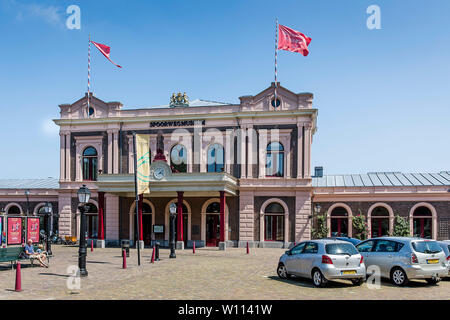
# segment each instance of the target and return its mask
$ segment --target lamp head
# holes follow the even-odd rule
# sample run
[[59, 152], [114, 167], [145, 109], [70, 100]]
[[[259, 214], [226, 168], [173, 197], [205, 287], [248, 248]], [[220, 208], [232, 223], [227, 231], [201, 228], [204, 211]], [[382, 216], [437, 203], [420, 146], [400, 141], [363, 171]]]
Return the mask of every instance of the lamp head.
[[175, 203], [171, 203], [169, 209], [170, 213], [172, 214], [176, 214], [177, 210], [177, 205]]
[[77, 193], [78, 195], [79, 202], [82, 204], [88, 203], [90, 199], [91, 194], [90, 190], [85, 186], [87, 185], [83, 185], [78, 191]]

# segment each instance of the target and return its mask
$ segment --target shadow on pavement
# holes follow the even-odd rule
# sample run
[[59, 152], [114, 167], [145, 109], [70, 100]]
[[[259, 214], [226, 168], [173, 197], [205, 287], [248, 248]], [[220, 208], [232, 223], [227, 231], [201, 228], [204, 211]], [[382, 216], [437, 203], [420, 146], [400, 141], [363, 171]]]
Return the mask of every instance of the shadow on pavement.
[[72, 276], [70, 275], [59, 274], [53, 273], [39, 273], [39, 275], [43, 275], [54, 276], [65, 277], [67, 278]]

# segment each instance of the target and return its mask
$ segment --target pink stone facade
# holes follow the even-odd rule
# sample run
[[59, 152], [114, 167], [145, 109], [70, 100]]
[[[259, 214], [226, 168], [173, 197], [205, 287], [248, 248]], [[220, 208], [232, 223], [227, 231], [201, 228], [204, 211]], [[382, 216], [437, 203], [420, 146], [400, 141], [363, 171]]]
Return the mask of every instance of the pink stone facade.
[[[144, 195], [142, 203], [143, 237], [146, 245], [150, 245], [156, 240], [167, 246], [169, 231], [169, 204], [177, 201], [177, 192], [183, 192], [183, 230], [185, 246], [217, 245], [219, 236], [230, 246], [288, 247], [295, 242], [310, 239], [316, 214], [327, 214], [327, 226], [344, 226], [347, 218], [346, 235], [352, 236], [352, 217], [360, 211], [369, 218], [369, 230], [372, 226], [371, 220], [381, 206], [387, 211], [387, 228], [392, 232], [395, 214], [403, 215], [410, 222], [412, 234], [414, 225], [421, 230], [428, 227], [428, 218], [416, 218], [415, 208], [429, 207], [432, 238], [447, 238], [446, 233], [450, 224], [450, 186], [430, 188], [402, 188], [394, 187], [385, 189], [312, 187], [311, 150], [318, 112], [313, 106], [313, 95], [309, 93], [294, 93], [280, 86], [277, 91], [281, 106], [275, 110], [271, 105], [274, 95], [274, 82], [270, 87], [253, 96], [242, 96], [239, 105], [196, 100], [183, 107], [160, 106], [156, 107], [131, 109], [125, 107], [119, 102], [105, 102], [92, 95], [90, 99], [92, 116], [88, 116], [86, 96], [71, 104], [60, 105], [60, 118], [54, 121], [60, 126], [60, 175], [57, 188], [46, 190], [32, 190], [31, 206], [36, 209], [48, 200], [54, 202], [60, 216], [57, 228], [61, 236], [80, 236], [77, 191], [84, 184], [92, 191], [92, 212], [88, 213], [89, 238], [98, 238], [99, 192], [104, 192], [104, 232], [107, 245], [118, 245], [121, 240], [134, 240], [136, 231], [134, 188], [130, 181], [133, 174], [133, 132], [148, 136], [152, 166], [159, 148], [167, 160], [167, 165], [173, 166], [173, 148], [178, 145], [183, 146], [184, 172], [171, 172], [171, 182], [150, 181], [150, 193]], [[25, 213], [23, 190], [0, 189], [0, 206], [7, 209], [16, 203], [21, 215]], [[218, 159], [216, 153], [223, 154], [223, 168], [211, 170], [211, 158]], [[348, 213], [344, 218], [335, 216], [335, 208]], [[153, 233], [153, 226], [163, 226], [163, 233]], [[314, 211], [317, 204], [321, 205], [320, 213]], [[215, 146], [220, 148], [213, 154], [211, 150]], [[225, 200], [220, 202], [221, 193]]]

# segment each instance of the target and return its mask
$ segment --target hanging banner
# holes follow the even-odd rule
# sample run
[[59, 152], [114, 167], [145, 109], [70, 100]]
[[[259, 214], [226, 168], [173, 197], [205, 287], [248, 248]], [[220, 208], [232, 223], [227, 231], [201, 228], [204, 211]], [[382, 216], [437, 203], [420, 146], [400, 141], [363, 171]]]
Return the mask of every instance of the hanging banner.
[[137, 159], [137, 174], [138, 194], [149, 193], [150, 171], [150, 154], [149, 149], [150, 151], [149, 144], [148, 135], [141, 135], [137, 134], [136, 137], [136, 145], [137, 151], [136, 149]]
[[3, 217], [0, 217], [0, 245], [3, 244], [4, 241], [3, 236]]
[[7, 224], [7, 241], [8, 245], [15, 244], [22, 244], [22, 239], [21, 234], [22, 236], [22, 218], [18, 218], [8, 217]]
[[33, 243], [38, 243], [39, 241], [39, 225], [40, 227], [39, 221], [40, 223], [39, 218], [28, 218], [27, 223], [27, 241], [31, 239]]

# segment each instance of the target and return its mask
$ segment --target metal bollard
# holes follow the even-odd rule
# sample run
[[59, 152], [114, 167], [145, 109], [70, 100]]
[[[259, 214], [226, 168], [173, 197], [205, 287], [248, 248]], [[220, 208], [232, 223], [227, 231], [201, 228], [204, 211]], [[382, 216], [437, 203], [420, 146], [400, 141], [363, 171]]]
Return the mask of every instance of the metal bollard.
[[124, 248], [122, 252], [123, 262], [123, 269], [126, 269], [127, 267], [126, 258], [127, 256], [125, 252], [125, 250]]
[[21, 267], [20, 262], [17, 262], [16, 265], [16, 271], [15, 288], [15, 292], [19, 292], [22, 291], [21, 284]]
[[160, 260], [159, 257], [159, 252], [160, 244], [161, 243], [157, 242], [155, 244], [155, 261], [159, 261]]

